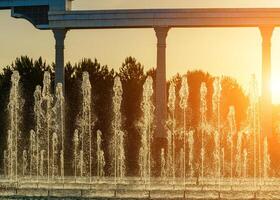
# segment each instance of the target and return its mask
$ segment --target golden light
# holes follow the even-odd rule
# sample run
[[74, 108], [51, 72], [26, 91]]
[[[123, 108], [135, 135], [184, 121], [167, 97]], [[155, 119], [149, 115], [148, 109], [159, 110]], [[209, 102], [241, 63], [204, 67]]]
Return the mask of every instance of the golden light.
[[279, 104], [280, 100], [280, 78], [278, 77], [272, 76], [271, 82], [271, 86], [272, 100], [274, 104]]

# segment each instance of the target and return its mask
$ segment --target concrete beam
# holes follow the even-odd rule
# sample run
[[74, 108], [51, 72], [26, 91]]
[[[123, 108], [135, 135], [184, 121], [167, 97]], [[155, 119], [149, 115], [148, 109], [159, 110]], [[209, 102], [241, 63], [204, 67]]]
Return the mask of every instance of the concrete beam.
[[257, 27], [263, 25], [269, 25], [280, 26], [280, 8], [258, 8], [260, 9], [252, 8], [226, 8], [224, 9], [151, 9], [107, 10], [83, 11], [63, 11], [49, 12], [50, 28], [86, 29], [123, 28], [152, 28], [160, 26], [169, 27]]
[[49, 5], [49, 0], [0, 0], [0, 9], [9, 9], [13, 7], [32, 6], [40, 6]]

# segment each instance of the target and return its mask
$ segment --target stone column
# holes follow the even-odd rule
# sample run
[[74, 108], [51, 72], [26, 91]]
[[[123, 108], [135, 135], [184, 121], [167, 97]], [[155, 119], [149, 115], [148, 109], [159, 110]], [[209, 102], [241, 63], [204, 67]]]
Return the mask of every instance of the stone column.
[[64, 69], [64, 43], [67, 31], [66, 29], [54, 29], [53, 31], [55, 39], [55, 62], [56, 66], [55, 71], [55, 85], [58, 83], [62, 83], [63, 87], [65, 86]]
[[261, 132], [263, 136], [267, 135], [269, 139], [270, 138], [272, 134], [272, 97], [270, 84], [271, 80], [271, 38], [273, 33], [274, 27], [272, 26], [261, 26], [260, 29], [261, 34], [262, 38], [262, 86], [261, 107]]
[[160, 138], [166, 138], [165, 123], [167, 114], [166, 95], [166, 39], [168, 34], [169, 28], [167, 27], [156, 27], [155, 30], [156, 35], [157, 39], [157, 59], [156, 80], [156, 111], [155, 109], [156, 115], [156, 128], [155, 137]]
[[156, 89], [155, 93], [156, 97], [156, 106], [155, 111], [156, 125], [156, 129], [154, 133], [154, 138], [153, 142], [152, 147], [153, 160], [155, 161], [155, 166], [153, 169], [153, 174], [160, 177], [161, 169], [161, 149], [164, 148], [166, 153], [167, 141], [166, 132], [165, 128], [165, 124], [167, 113], [166, 90], [166, 40], [169, 28], [167, 27], [155, 27], [155, 31], [157, 39], [157, 58], [156, 81]]

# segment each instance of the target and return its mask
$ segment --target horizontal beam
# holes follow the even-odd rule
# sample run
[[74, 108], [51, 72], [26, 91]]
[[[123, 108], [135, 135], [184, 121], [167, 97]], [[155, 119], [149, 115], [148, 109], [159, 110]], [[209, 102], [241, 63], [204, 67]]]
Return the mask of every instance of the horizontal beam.
[[118, 10], [105, 10], [83, 11], [69, 11], [49, 12], [49, 28], [87, 29], [122, 28], [151, 28], [159, 26], [172, 27], [255, 27], [263, 25], [267, 25], [280, 26], [280, 8], [226, 8], [224, 9], [219, 9], [140, 9]]
[[13, 7], [30, 6], [38, 6], [49, 5], [49, 0], [0, 0], [0, 9], [9, 9]]

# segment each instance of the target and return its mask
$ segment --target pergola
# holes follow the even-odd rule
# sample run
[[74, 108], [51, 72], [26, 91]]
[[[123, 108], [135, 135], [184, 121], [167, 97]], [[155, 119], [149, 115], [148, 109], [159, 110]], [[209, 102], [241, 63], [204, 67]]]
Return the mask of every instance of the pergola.
[[64, 83], [64, 42], [67, 32], [72, 29], [113, 29], [144, 28], [150, 28], [154, 29], [157, 40], [157, 60], [156, 83], [156, 110], [157, 130], [154, 135], [159, 139], [165, 138], [165, 121], [167, 113], [166, 102], [166, 39], [168, 35], [168, 31], [172, 28], [209, 27], [258, 27], [261, 33], [262, 39], [262, 86], [261, 111], [262, 133], [268, 135], [272, 134], [272, 103], [270, 90], [271, 64], [271, 38], [273, 31], [276, 26], [280, 26], [280, 9], [276, 8], [235, 8], [203, 9], [138, 9], [116, 10], [99, 10], [79, 11], [71, 10], [71, 0], [0, 0], [0, 9], [11, 9], [12, 16], [18, 18], [24, 18], [28, 20], [37, 28], [43, 30], [52, 30], [56, 41], [55, 48], [56, 63], [55, 78], [56, 83]]

